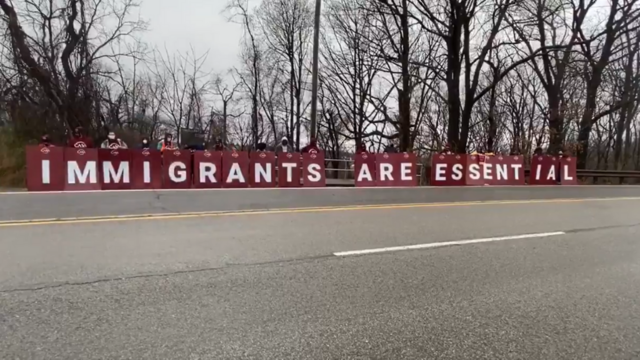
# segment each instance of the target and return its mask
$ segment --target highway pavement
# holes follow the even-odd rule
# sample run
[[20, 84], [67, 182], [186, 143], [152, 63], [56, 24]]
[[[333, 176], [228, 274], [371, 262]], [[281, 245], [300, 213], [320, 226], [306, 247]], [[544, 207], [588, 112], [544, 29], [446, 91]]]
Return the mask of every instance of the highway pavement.
[[[388, 189], [376, 195], [388, 201], [363, 200], [358, 193], [310, 191], [312, 206], [326, 205], [320, 209], [297, 209], [310, 202], [287, 195], [291, 210], [261, 211], [235, 211], [230, 205], [225, 213], [214, 213], [57, 221], [0, 223], [0, 359], [539, 359], [640, 359], [640, 198], [631, 189], [612, 194], [597, 189], [592, 197], [571, 189], [559, 194], [545, 189], [535, 200], [519, 199], [516, 190], [496, 190], [500, 197], [484, 199], [483, 187], [476, 192], [462, 191], [461, 198], [436, 197], [433, 201], [416, 191], [411, 202], [405, 189], [394, 202]], [[211, 210], [195, 199], [191, 208], [183, 198], [184, 213]], [[333, 196], [334, 202], [322, 203], [320, 192]], [[401, 250], [396, 247], [422, 245], [420, 250]], [[200, 192], [201, 196], [231, 196], [212, 192]], [[25, 218], [5, 209], [8, 218]], [[380, 253], [366, 254], [371, 249], [382, 249]], [[288, 206], [266, 204], [268, 209]], [[238, 190], [239, 199], [249, 196]]]
[[431, 203], [465, 201], [516, 200], [574, 198], [640, 197], [640, 186], [514, 186], [508, 187], [423, 187], [397, 188], [342, 188], [336, 187], [296, 189], [247, 189], [201, 190], [115, 191], [39, 193], [19, 192], [0, 192], [0, 221], [125, 215], [214, 211], [228, 211], [312, 207], [417, 203]]

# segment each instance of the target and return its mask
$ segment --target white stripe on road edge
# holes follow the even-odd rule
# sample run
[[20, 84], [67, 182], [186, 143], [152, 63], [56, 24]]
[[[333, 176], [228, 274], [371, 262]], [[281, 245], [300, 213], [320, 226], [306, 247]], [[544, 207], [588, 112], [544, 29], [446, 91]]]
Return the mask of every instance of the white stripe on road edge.
[[393, 247], [381, 248], [362, 250], [339, 252], [334, 253], [333, 255], [341, 257], [346, 256], [351, 256], [390, 252], [423, 249], [437, 248], [450, 246], [474, 244], [481, 243], [514, 240], [535, 238], [550, 237], [554, 236], [565, 235], [565, 232], [549, 232], [547, 233], [528, 234], [509, 236], [477, 239], [443, 242]]

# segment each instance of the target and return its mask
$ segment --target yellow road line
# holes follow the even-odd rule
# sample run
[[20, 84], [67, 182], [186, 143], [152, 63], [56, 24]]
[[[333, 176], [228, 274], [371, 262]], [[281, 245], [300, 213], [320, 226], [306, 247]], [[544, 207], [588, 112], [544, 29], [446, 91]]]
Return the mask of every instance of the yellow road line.
[[569, 199], [525, 200], [481, 201], [434, 203], [418, 203], [396, 204], [364, 205], [320, 207], [292, 208], [273, 209], [226, 211], [211, 211], [176, 213], [135, 214], [125, 215], [64, 218], [39, 219], [8, 221], [0, 221], [0, 228], [7, 227], [47, 225], [114, 222], [148, 220], [183, 219], [203, 217], [216, 217], [285, 214], [313, 213], [366, 210], [387, 210], [421, 208], [433, 208], [467, 206], [509, 205], [520, 204], [553, 204], [608, 201], [619, 201], [640, 200], [640, 197], [622, 197], [620, 198], [603, 198]]

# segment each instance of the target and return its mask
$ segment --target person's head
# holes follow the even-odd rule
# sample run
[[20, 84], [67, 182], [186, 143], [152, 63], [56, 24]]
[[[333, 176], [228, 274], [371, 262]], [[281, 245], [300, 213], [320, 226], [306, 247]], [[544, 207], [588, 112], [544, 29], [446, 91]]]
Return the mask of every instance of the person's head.
[[165, 135], [165, 141], [170, 142], [171, 142], [173, 138], [171, 134], [167, 133]]
[[110, 140], [114, 140], [116, 139], [116, 135], [115, 132], [111, 131], [110, 130], [107, 136], [108, 139]]
[[217, 145], [221, 145], [222, 144], [222, 140], [221, 138], [217, 138], [215, 142]]
[[262, 142], [257, 144], [257, 150], [262, 151], [266, 151], [267, 146], [266, 143]]
[[287, 146], [288, 144], [288, 139], [285, 137], [283, 137], [281, 141], [282, 146]]
[[365, 143], [363, 142], [361, 143], [360, 144], [360, 149], [362, 150], [366, 150], [367, 148]]
[[560, 150], [559, 152], [558, 150], [558, 155], [560, 156], [564, 156], [562, 155], [564, 154], [562, 150]]
[[536, 147], [534, 151], [534, 154], [539, 155], [543, 154], [541, 153], [543, 152], [541, 147]]
[[142, 144], [146, 145], [149, 144], [149, 141], [147, 137], [144, 137], [142, 140]]
[[83, 131], [84, 132], [82, 127], [79, 126], [75, 128], [73, 132], [74, 136], [79, 137], [83, 135]]

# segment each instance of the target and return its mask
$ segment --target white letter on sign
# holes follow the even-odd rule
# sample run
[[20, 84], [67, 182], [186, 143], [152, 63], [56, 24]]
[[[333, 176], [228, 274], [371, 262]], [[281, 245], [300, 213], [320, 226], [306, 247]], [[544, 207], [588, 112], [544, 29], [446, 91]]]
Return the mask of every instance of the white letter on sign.
[[285, 168], [286, 168], [287, 174], [287, 182], [291, 183], [292, 181], [293, 183], [293, 175], [292, 170], [299, 164], [295, 163], [284, 163], [280, 165]]
[[394, 180], [392, 176], [393, 166], [390, 164], [386, 164], [382, 163], [384, 164], [380, 164], [380, 180], [384, 181], [387, 180], [392, 181]]
[[200, 171], [199, 181], [202, 185], [208, 182], [211, 183], [217, 183], [215, 176], [217, 169], [215, 164], [211, 163], [204, 162], [200, 162], [199, 165], [199, 173]]
[[312, 182], [319, 182], [322, 178], [320, 172], [321, 168], [319, 164], [310, 164], [308, 165], [307, 170], [310, 175], [311, 176], [307, 176], [308, 180]]
[[235, 180], [239, 181], [240, 183], [244, 183], [246, 182], [243, 174], [242, 173], [240, 166], [238, 163], [233, 163], [230, 168], [228, 176], [227, 175], [226, 183], [230, 183]]
[[479, 180], [480, 178], [479, 165], [477, 164], [473, 164], [469, 165], [470, 178], [473, 180]]
[[83, 184], [89, 183], [92, 184], [97, 184], [97, 176], [96, 161], [87, 161], [85, 166], [83, 170], [80, 169], [78, 162], [74, 161], [69, 161], [67, 164], [67, 178], [69, 184], [76, 184], [76, 178], [78, 179], [78, 183]]
[[454, 165], [452, 168], [452, 179], [456, 181], [458, 181], [462, 179], [463, 177], [463, 172], [462, 174], [463, 166], [462, 164], [454, 164]]
[[143, 180], [145, 184], [147, 184], [151, 183], [151, 171], [150, 162], [148, 161], [144, 161], [143, 164]]
[[508, 180], [507, 169], [507, 165], [505, 164], [496, 164], [496, 172], [497, 180]]
[[413, 180], [413, 177], [411, 173], [412, 164], [410, 163], [401, 163], [401, 180], [404, 181], [408, 181]]
[[268, 183], [272, 182], [272, 165], [271, 163], [263, 164], [255, 163], [254, 166], [254, 181], [255, 183], [259, 183], [263, 180]]
[[549, 172], [547, 176], [547, 180], [556, 180], [555, 167], [556, 166], [552, 166], [549, 170]]
[[519, 180], [519, 172], [521, 167], [522, 169], [522, 164], [512, 164], [511, 166], [514, 171], [514, 180]]
[[50, 184], [50, 161], [48, 160], [42, 160], [41, 166], [42, 180], [42, 184]]
[[488, 163], [483, 163], [483, 174], [484, 180], [491, 180], [493, 179], [492, 168], [492, 164]]
[[103, 164], [103, 177], [104, 183], [111, 183], [113, 178], [113, 183], [121, 183], [121, 182], [126, 184], [130, 183], [129, 168], [129, 163], [125, 161], [120, 162], [117, 172], [111, 162], [105, 161]]
[[[169, 166], [168, 173], [170, 180], [175, 183], [185, 182], [187, 178], [186, 170], [186, 166], [184, 163], [180, 162], [174, 162]], [[178, 169], [180, 170], [175, 170]]]
[[541, 178], [541, 166], [540, 164], [537, 166], [535, 179], [538, 180], [542, 179]]
[[361, 167], [359, 173], [357, 177], [357, 181], [360, 182], [364, 180], [370, 181], [374, 181], [370, 171], [368, 164], [364, 163]]
[[569, 165], [564, 164], [564, 174], [563, 179], [568, 181], [573, 180], [573, 178], [569, 173]]
[[446, 169], [447, 165], [445, 164], [439, 163], [441, 164], [436, 164], [435, 173], [435, 180], [438, 181], [446, 181]]

